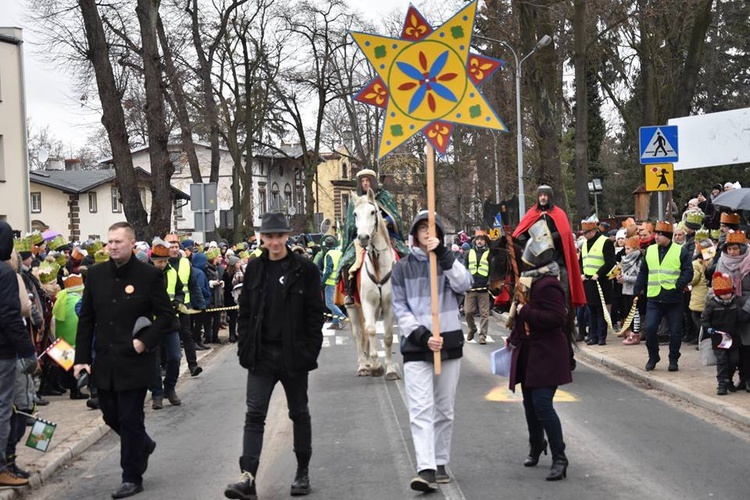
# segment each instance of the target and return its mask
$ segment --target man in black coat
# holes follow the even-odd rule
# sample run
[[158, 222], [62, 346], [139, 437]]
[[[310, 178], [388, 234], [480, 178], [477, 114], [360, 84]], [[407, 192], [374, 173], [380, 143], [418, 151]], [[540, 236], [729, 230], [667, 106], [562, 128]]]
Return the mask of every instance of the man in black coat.
[[90, 373], [97, 388], [104, 420], [121, 438], [122, 486], [112, 494], [113, 499], [129, 497], [143, 490], [142, 477], [147, 468], [149, 455], [153, 453], [156, 443], [146, 434], [143, 407], [147, 388], [154, 378], [156, 364], [153, 352], [168, 331], [175, 312], [172, 307], [163, 283], [162, 273], [153, 266], [141, 262], [134, 256], [135, 236], [133, 228], [125, 221], [110, 226], [108, 234], [109, 261], [96, 265], [89, 269], [82, 301], [77, 334], [74, 376], [78, 377], [82, 370]]
[[265, 213], [260, 230], [263, 247], [262, 255], [248, 263], [239, 304], [238, 329], [238, 352], [240, 364], [248, 370], [246, 396], [247, 409], [243, 437], [243, 452], [239, 461], [242, 474], [240, 480], [227, 486], [225, 496], [233, 499], [250, 500], [256, 498], [255, 477], [258, 469], [263, 439], [264, 425], [272, 391], [277, 382], [281, 382], [286, 395], [290, 418], [293, 422], [294, 451], [297, 459], [297, 472], [291, 488], [291, 495], [307, 495], [310, 491], [308, 468], [311, 455], [311, 422], [308, 404], [308, 372], [317, 368], [317, 360], [322, 344], [322, 328], [324, 321], [324, 305], [319, 286], [319, 272], [315, 264], [305, 257], [292, 252], [287, 245], [290, 227], [286, 217], [279, 213]]
[[6, 468], [5, 449], [10, 433], [10, 420], [13, 410], [17, 362], [20, 357], [24, 373], [32, 373], [38, 366], [33, 345], [22, 318], [17, 274], [6, 261], [10, 259], [13, 248], [13, 231], [7, 222], [0, 220], [0, 451], [0, 487], [7, 488], [21, 487], [28, 484], [28, 479], [19, 477]]

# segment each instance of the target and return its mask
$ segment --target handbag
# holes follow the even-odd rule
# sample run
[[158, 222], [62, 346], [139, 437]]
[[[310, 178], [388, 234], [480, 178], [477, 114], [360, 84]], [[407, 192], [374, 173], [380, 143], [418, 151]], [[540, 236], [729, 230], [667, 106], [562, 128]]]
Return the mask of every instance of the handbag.
[[491, 370], [493, 374], [504, 377], [509, 377], [511, 368], [512, 351], [509, 347], [505, 346], [500, 349], [495, 351], [490, 354]]

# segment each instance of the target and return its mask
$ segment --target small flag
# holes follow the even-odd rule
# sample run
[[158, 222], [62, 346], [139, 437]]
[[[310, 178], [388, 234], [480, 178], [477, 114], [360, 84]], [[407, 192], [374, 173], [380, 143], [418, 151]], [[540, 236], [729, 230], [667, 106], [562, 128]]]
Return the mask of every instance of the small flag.
[[27, 414], [23, 414], [35, 419], [33, 426], [25, 444], [29, 447], [40, 451], [45, 452], [48, 450], [50, 443], [57, 426], [56, 423], [48, 421]]
[[40, 358], [46, 354], [56, 362], [64, 369], [67, 371], [74, 365], [75, 349], [62, 338], [58, 338], [38, 357]]

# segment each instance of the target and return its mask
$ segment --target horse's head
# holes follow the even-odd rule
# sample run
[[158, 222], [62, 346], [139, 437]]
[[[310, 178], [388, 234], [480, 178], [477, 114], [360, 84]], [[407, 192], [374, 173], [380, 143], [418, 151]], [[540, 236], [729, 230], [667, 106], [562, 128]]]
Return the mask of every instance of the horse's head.
[[362, 196], [355, 196], [354, 199], [355, 204], [354, 211], [355, 224], [357, 232], [357, 237], [361, 246], [364, 248], [368, 246], [372, 238], [378, 230], [382, 219], [379, 210], [373, 191], [369, 189], [367, 194]]

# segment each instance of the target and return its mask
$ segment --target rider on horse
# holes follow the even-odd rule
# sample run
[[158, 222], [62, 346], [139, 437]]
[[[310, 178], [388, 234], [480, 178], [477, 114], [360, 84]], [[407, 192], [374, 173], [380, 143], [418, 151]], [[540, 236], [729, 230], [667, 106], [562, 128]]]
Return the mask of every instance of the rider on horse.
[[[403, 233], [403, 223], [396, 207], [396, 203], [393, 197], [387, 190], [378, 188], [376, 172], [370, 169], [362, 169], [357, 174], [357, 192], [359, 196], [366, 195], [369, 189], [373, 190], [378, 206], [387, 225], [391, 241], [391, 245], [401, 257], [406, 255], [410, 252], [404, 242]], [[339, 265], [340, 277], [344, 282], [346, 293], [346, 305], [354, 305], [354, 293], [356, 286], [355, 273], [361, 263], [357, 258], [357, 233], [354, 218], [354, 203], [350, 201], [348, 205], [343, 234], [343, 244], [344, 252]]]

